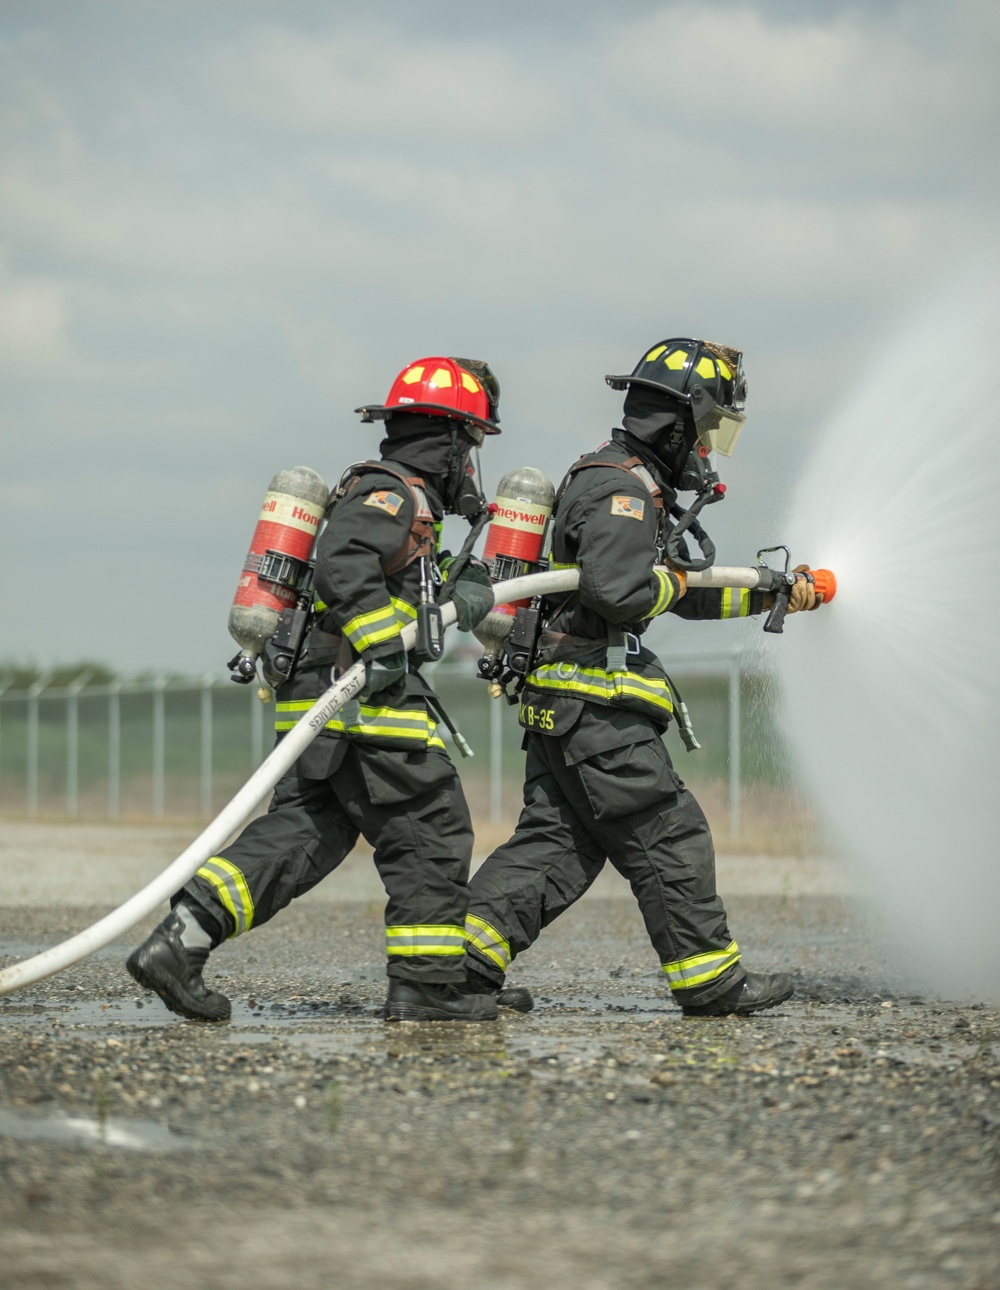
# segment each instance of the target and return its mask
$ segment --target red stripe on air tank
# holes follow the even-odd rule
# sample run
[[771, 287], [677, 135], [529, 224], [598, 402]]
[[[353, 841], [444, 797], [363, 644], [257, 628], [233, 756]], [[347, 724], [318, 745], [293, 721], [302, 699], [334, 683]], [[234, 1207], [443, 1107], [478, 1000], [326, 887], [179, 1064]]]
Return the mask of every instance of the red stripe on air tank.
[[542, 531], [525, 532], [513, 528], [491, 525], [484, 545], [483, 560], [489, 561], [498, 554], [532, 562], [537, 561], [541, 549]]
[[261, 520], [256, 527], [249, 549], [252, 553], [261, 554], [270, 549], [276, 550], [299, 559], [307, 560], [311, 550], [315, 535], [287, 525]]

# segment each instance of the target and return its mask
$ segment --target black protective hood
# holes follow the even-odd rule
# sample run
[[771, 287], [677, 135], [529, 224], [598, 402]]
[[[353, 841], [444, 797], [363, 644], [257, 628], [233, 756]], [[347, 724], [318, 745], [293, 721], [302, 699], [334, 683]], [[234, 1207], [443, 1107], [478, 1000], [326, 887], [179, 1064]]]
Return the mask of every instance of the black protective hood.
[[630, 385], [624, 402], [623, 425], [627, 436], [654, 458], [654, 462], [671, 486], [677, 489], [693, 444], [693, 430], [689, 428], [684, 408], [665, 394], [644, 385]]
[[381, 457], [409, 466], [422, 477], [448, 513], [465, 513], [464, 507], [459, 504], [467, 489], [466, 462], [475, 445], [456, 419], [407, 412], [389, 416], [386, 421], [387, 437], [378, 445]]

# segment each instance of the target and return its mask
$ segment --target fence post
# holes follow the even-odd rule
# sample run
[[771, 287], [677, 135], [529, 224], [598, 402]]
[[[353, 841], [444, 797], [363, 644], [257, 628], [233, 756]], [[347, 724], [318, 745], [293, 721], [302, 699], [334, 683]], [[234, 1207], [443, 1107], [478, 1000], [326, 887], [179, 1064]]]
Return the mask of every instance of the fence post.
[[[5, 685], [0, 685], [0, 768], [2, 768], [2, 695], [12, 687], [9, 684]], [[2, 780], [2, 774], [0, 774], [0, 780]]]
[[167, 678], [159, 677], [153, 680], [153, 704], [152, 793], [153, 816], [159, 818], [164, 815], [165, 735], [164, 691], [168, 683]]
[[490, 790], [490, 821], [492, 825], [499, 825], [502, 817], [503, 755], [503, 713], [501, 700], [491, 698], [487, 693], [487, 702], [489, 706]]
[[256, 687], [250, 687], [251, 697], [251, 769], [255, 769], [262, 763], [264, 756], [263, 748], [264, 744], [264, 705], [258, 697]]
[[37, 818], [38, 804], [39, 754], [39, 696], [48, 684], [48, 677], [42, 676], [32, 684], [27, 693], [27, 809], [29, 818]]
[[80, 675], [67, 686], [67, 731], [66, 792], [67, 814], [74, 819], [78, 813], [79, 773], [79, 721], [78, 698], [80, 691], [87, 685], [93, 673], [89, 670]]
[[739, 835], [741, 824], [741, 660], [739, 654], [734, 652], [730, 657], [728, 668], [728, 755], [730, 833], [733, 838]]
[[201, 687], [200, 733], [201, 739], [201, 794], [200, 801], [202, 814], [211, 816], [212, 804], [213, 719], [213, 704], [212, 691], [214, 683], [214, 674], [208, 673], [202, 678]]
[[121, 764], [121, 731], [120, 698], [123, 683], [119, 681], [109, 684], [108, 703], [108, 815], [113, 820], [118, 820], [120, 816]]

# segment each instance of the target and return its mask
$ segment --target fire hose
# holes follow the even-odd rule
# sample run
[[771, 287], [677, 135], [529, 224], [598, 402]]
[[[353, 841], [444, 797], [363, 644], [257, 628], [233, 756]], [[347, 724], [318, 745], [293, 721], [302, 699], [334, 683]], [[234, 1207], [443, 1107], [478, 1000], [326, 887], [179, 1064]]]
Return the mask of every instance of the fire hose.
[[[89, 927], [64, 942], [0, 971], [0, 996], [6, 995], [53, 975], [105, 947], [124, 934], [185, 885], [208, 859], [224, 847], [341, 707], [359, 694], [365, 682], [365, 664], [357, 662], [336, 680], [283, 738], [228, 804], [175, 861], [125, 903]], [[494, 586], [496, 604], [576, 590], [580, 571], [568, 568], [509, 579]], [[775, 590], [782, 575], [766, 567], [715, 567], [688, 575], [688, 587]], [[403, 628], [402, 643], [407, 650], [415, 644], [415, 623]], [[455, 623], [455, 604], [442, 605], [443, 625]], [[832, 581], [826, 598], [831, 598], [836, 584]]]

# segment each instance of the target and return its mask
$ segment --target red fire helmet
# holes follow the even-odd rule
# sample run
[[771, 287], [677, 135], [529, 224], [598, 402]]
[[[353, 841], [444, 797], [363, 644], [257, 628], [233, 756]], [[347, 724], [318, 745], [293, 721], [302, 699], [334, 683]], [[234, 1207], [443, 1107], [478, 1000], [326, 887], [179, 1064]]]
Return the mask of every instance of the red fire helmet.
[[496, 410], [499, 394], [498, 383], [487, 365], [478, 361], [473, 365], [477, 371], [470, 370], [451, 357], [432, 356], [419, 359], [407, 365], [394, 381], [384, 405], [366, 405], [356, 409], [364, 421], [382, 420], [402, 412], [414, 412], [457, 419], [463, 421], [474, 439], [481, 440], [483, 434], [500, 434]]

